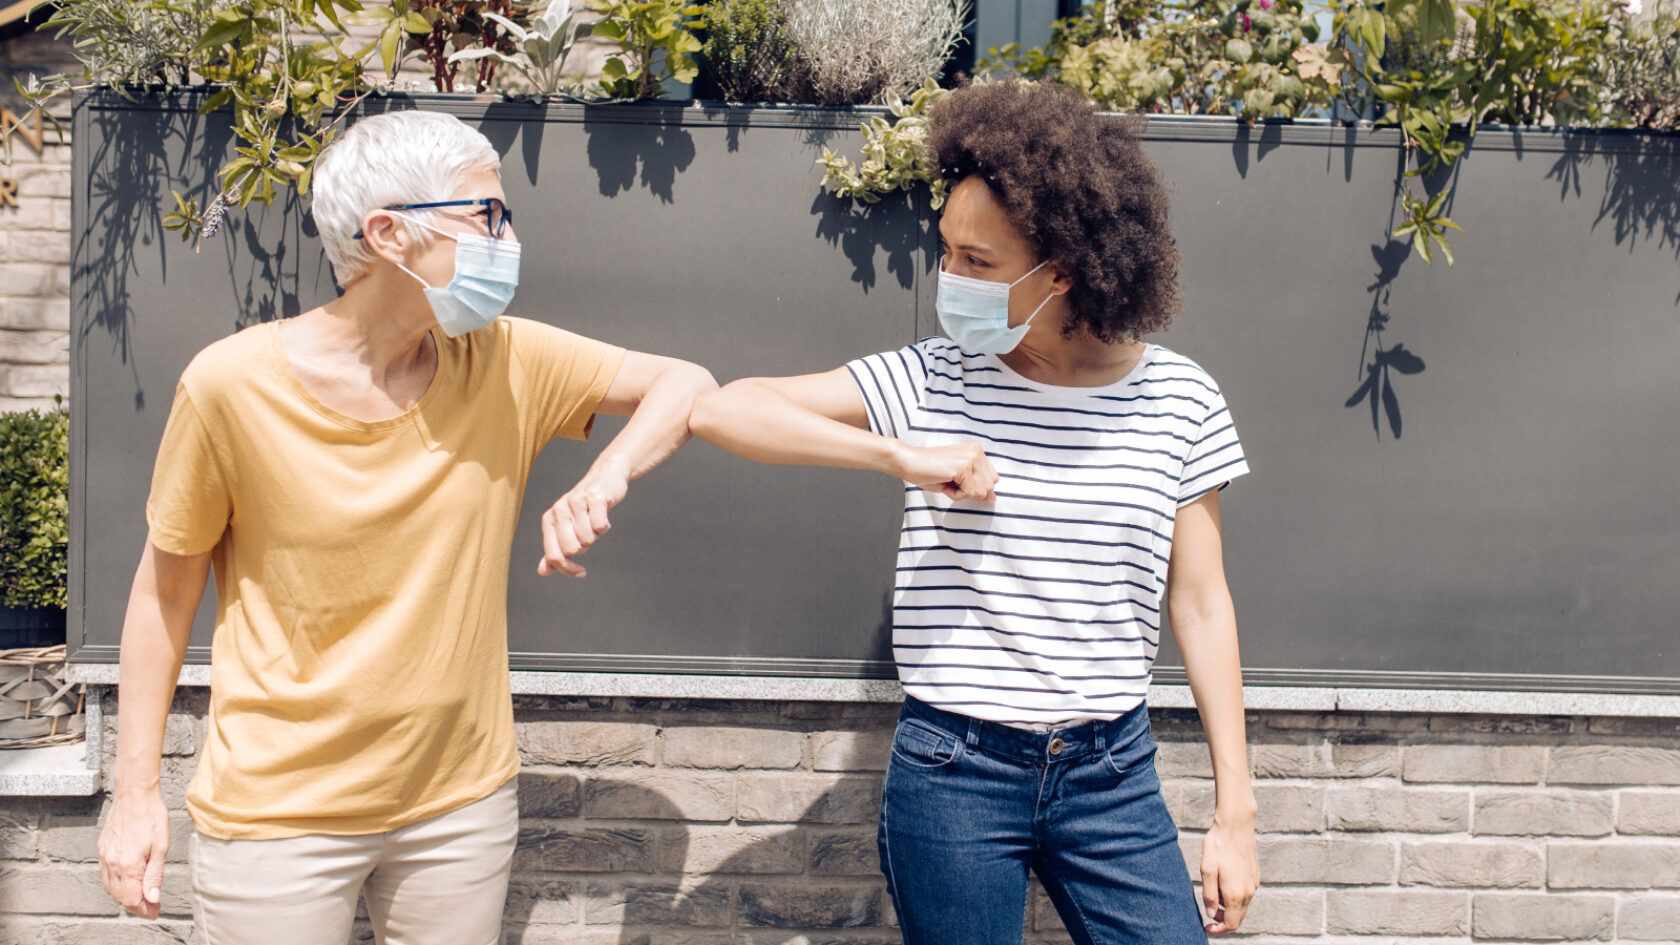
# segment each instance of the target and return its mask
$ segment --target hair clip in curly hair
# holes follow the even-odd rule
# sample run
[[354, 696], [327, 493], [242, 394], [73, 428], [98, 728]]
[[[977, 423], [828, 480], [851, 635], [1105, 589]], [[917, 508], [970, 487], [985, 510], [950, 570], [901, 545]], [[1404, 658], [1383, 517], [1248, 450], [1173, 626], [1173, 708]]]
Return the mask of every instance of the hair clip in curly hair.
[[955, 182], [972, 175], [979, 175], [993, 191], [1001, 195], [1003, 191], [1001, 183], [994, 169], [986, 162], [971, 155], [965, 155], [954, 163], [942, 164], [939, 168], [940, 175], [945, 180]]

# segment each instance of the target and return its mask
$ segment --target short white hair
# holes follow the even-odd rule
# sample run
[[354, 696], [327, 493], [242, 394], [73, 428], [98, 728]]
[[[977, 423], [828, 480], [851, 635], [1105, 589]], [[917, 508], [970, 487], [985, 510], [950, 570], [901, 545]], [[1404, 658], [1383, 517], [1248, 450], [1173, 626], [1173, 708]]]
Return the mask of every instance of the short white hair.
[[[316, 159], [311, 185], [311, 213], [338, 285], [344, 288], [365, 274], [376, 257], [361, 239], [352, 237], [369, 211], [393, 205], [449, 200], [467, 171], [482, 168], [499, 171], [501, 157], [483, 134], [449, 114], [404, 109], [358, 119]], [[429, 244], [430, 234], [422, 227], [411, 228], [422, 246]]]

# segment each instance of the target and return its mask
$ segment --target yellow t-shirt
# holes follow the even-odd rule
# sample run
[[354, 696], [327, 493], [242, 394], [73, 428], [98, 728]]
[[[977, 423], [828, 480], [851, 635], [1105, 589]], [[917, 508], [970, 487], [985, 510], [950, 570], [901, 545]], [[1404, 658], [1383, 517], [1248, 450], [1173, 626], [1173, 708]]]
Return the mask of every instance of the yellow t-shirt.
[[251, 328], [205, 348], [182, 375], [157, 459], [147, 513], [152, 539], [162, 551], [185, 555], [211, 551], [218, 599], [207, 738], [186, 802], [197, 827], [210, 836], [233, 840], [382, 832], [451, 810], [490, 794], [518, 771], [508, 679], [506, 592], [511, 547], [529, 469], [545, 444], [557, 435], [582, 440], [622, 361], [624, 350], [529, 320], [506, 318], [454, 340], [433, 332], [439, 358], [435, 376], [416, 406], [400, 417], [369, 424], [336, 413], [308, 393], [287, 361], [275, 322]]

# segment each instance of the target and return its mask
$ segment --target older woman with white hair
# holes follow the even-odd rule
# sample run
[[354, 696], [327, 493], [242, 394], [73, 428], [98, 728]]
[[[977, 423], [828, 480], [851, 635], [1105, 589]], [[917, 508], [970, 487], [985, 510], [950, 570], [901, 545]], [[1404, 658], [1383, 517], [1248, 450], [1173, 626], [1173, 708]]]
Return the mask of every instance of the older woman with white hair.
[[609, 528], [608, 513], [635, 480], [683, 444], [693, 398], [716, 385], [705, 370], [683, 361], [623, 350], [543, 324], [501, 315], [518, 282], [520, 247], [499, 178], [499, 157], [484, 136], [447, 114], [401, 111], [362, 119], [320, 156], [311, 209], [342, 295], [294, 318], [255, 326], [205, 348], [180, 377], [146, 508], [149, 532], [131, 592], [122, 638], [119, 723], [112, 803], [98, 846], [105, 887], [118, 903], [144, 918], [158, 916], [170, 825], [159, 781], [165, 720], [207, 574], [214, 568], [218, 600], [205, 745], [185, 799], [195, 827], [191, 852], [194, 915], [209, 943], [344, 943], [361, 895], [380, 943], [482, 945], [498, 940], [518, 820], [513, 780], [519, 769], [507, 672], [506, 601], [509, 555], [529, 469], [551, 438], [585, 439], [597, 412], [631, 416], [577, 485], [544, 513], [540, 573], [584, 574], [576, 558]]

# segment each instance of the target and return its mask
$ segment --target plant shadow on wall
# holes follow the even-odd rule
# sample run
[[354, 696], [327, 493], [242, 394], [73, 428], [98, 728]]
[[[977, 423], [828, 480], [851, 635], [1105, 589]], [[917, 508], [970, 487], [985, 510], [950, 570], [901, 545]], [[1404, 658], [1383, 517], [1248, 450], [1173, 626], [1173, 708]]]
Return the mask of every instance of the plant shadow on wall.
[[[309, 306], [303, 305], [304, 255], [312, 244], [316, 278], [310, 294], [312, 298], [331, 299], [337, 291], [313, 222], [296, 191], [288, 190], [283, 201], [250, 207], [240, 218], [237, 239], [232, 233], [223, 241], [227, 270], [231, 274], [234, 293], [238, 301], [235, 326], [241, 330], [251, 325], [297, 315]], [[271, 216], [279, 221], [277, 226], [269, 223]]]
[[[1602, 161], [1606, 187], [1593, 223], [1595, 231], [1601, 224], [1609, 223], [1616, 243], [1632, 250], [1641, 240], [1670, 248], [1680, 261], [1680, 190], [1676, 189], [1675, 174], [1680, 162], [1675, 158], [1680, 146], [1659, 149], [1643, 136], [1613, 137], [1567, 134], [1563, 137], [1564, 149], [1546, 176], [1559, 184], [1559, 202], [1581, 198], [1583, 172]], [[1680, 307], [1680, 291], [1676, 291], [1675, 305]]]
[[[221, 122], [205, 119], [190, 108], [149, 110], [103, 110], [85, 100], [80, 107], [89, 110], [92, 147], [87, 159], [91, 172], [83, 219], [93, 224], [73, 235], [72, 280], [80, 296], [72, 302], [85, 307], [87, 317], [80, 329], [79, 350], [92, 350], [96, 332], [105, 334], [133, 375], [135, 409], [144, 408], [146, 395], [141, 366], [134, 361], [131, 334], [142, 314], [135, 309], [129, 278], [168, 280], [169, 253], [180, 241], [165, 230], [160, 185], [192, 175], [187, 165], [197, 153], [223, 154], [233, 135]], [[153, 126], [139, 131], [130, 124], [137, 118], [154, 118]], [[181, 155], [174, 167], [170, 155]], [[161, 318], [168, 313], [148, 313]], [[169, 106], [167, 97], [159, 104]]]
[[[640, 183], [667, 205], [673, 202], [676, 176], [691, 165], [696, 155], [696, 148], [691, 135], [682, 125], [682, 109], [679, 105], [646, 104], [616, 106], [611, 110], [591, 108], [586, 114], [583, 127], [588, 139], [586, 151], [589, 163], [599, 176], [599, 192], [611, 198], [636, 186], [639, 171]], [[633, 121], [621, 120], [618, 108], [635, 109]]]
[[1240, 178], [1246, 180], [1248, 176], [1250, 151], [1253, 150], [1255, 163], [1263, 162], [1268, 155], [1282, 145], [1282, 122], [1266, 121], [1258, 124], [1258, 135], [1255, 134], [1256, 126], [1245, 123], [1236, 125], [1232, 149], [1233, 162]]
[[538, 185], [541, 162], [541, 151], [547, 127], [546, 108], [539, 102], [524, 101], [492, 104], [486, 109], [484, 117], [475, 127], [491, 142], [493, 148], [504, 158], [503, 173], [507, 171], [506, 158], [512, 151], [517, 137], [528, 183], [533, 186]]
[[[1374, 434], [1381, 440], [1382, 418], [1386, 418], [1391, 437], [1401, 439], [1403, 423], [1398, 394], [1394, 385], [1395, 375], [1417, 375], [1425, 370], [1425, 362], [1401, 342], [1385, 347], [1384, 331], [1389, 328], [1392, 317], [1390, 309], [1393, 284], [1406, 262], [1413, 257], [1414, 244], [1396, 237], [1393, 218], [1400, 211], [1405, 192], [1404, 186], [1405, 154], [1402, 150], [1396, 178], [1390, 222], [1390, 236], [1383, 242], [1370, 245], [1371, 258], [1377, 267], [1373, 282], [1367, 288], [1371, 301], [1366, 317], [1358, 364], [1360, 386], [1344, 405], [1351, 409], [1368, 402]], [[1450, 210], [1457, 164], [1449, 171], [1439, 171], [1425, 179], [1426, 194], [1443, 199], [1443, 206]]]
[[[886, 269], [902, 289], [913, 289], [918, 276], [927, 277], [932, 274], [937, 256], [936, 215], [928, 207], [928, 196], [925, 190], [892, 194], [876, 203], [861, 205], [850, 199], [823, 192], [812, 201], [811, 214], [817, 218], [816, 235], [843, 252], [853, 267], [853, 280], [867, 293], [879, 282], [877, 261], [884, 250]], [[924, 330], [918, 318], [917, 331]]]

